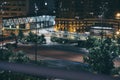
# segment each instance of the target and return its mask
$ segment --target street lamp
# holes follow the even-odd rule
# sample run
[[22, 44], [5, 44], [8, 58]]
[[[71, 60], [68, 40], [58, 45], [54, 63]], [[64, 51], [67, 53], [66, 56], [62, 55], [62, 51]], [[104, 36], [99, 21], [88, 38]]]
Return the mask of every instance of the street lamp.
[[16, 33], [14, 37], [15, 39], [15, 48], [19, 47], [18, 46], [18, 41], [17, 36], [19, 33], [18, 29], [19, 31], [19, 27], [20, 26], [16, 25]]
[[109, 3], [107, 2], [104, 3], [103, 2], [101, 8], [100, 6], [101, 11], [101, 15], [99, 16], [101, 20], [101, 25], [102, 29], [101, 30], [101, 35], [100, 33], [101, 37], [101, 44], [103, 39], [104, 34], [103, 27], [103, 19], [105, 15], [106, 11], [108, 11], [108, 8], [107, 10], [106, 5]]
[[120, 33], [118, 30], [116, 33], [118, 36]]
[[120, 19], [120, 12], [118, 12], [115, 16], [116, 19]]
[[120, 35], [120, 31], [119, 29], [116, 33], [117, 37], [119, 37]]
[[119, 20], [118, 21], [118, 31], [120, 27], [120, 12], [118, 12], [117, 14], [116, 12], [115, 19]]
[[[35, 48], [35, 62], [37, 62], [37, 46], [38, 48], [37, 41], [38, 37], [37, 36], [38, 29], [37, 28], [37, 24], [36, 27], [36, 35]], [[35, 12], [36, 18], [37, 16], [37, 14], [38, 8], [35, 2], [34, 6], [35, 4]], [[36, 24], [37, 22], [37, 18], [36, 19]]]
[[2, 27], [2, 48], [3, 50], [3, 46], [4, 36], [4, 27]]
[[47, 2], [45, 2], [45, 6], [47, 6]]

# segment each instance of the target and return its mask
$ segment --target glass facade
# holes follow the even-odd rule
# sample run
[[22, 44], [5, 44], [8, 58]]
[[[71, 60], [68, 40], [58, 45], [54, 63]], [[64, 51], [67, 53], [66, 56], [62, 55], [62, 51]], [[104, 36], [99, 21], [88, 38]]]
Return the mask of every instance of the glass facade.
[[13, 18], [15, 17], [11, 18], [3, 18], [2, 22], [3, 20], [2, 24], [3, 23], [4, 32], [7, 31], [6, 35], [7, 34], [9, 34], [12, 29], [12, 31], [15, 30], [21, 30], [19, 29], [23, 30], [27, 30], [30, 31], [28, 30], [39, 28], [37, 29], [44, 28], [49, 28], [54, 26], [55, 24], [55, 16], [44, 15], [42, 16], [27, 17], [21, 17]]

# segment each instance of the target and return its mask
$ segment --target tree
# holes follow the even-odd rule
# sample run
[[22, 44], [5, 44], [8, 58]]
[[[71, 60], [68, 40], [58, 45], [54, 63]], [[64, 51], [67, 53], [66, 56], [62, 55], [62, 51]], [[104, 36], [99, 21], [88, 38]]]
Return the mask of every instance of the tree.
[[117, 43], [112, 42], [111, 44], [107, 43], [110, 41], [106, 41], [106, 38], [103, 42], [102, 40], [102, 43], [98, 41], [98, 42], [102, 44], [98, 44], [100, 45], [94, 47], [94, 46], [89, 49], [89, 55], [88, 53], [87, 57], [84, 58], [85, 62], [89, 64], [92, 68], [92, 69], [98, 73], [109, 74], [110, 74], [112, 70], [114, 67], [113, 68], [114, 63], [113, 65], [113, 58], [114, 60], [116, 56], [117, 58], [118, 50], [119, 50], [117, 45], [115, 44]]
[[86, 48], [88, 48], [88, 49], [92, 47], [98, 46], [99, 44], [99, 40], [98, 39], [91, 36], [90, 35], [86, 41], [85, 46], [86, 44]]
[[44, 35], [43, 34], [40, 36], [37, 35], [32, 33], [33, 32], [30, 32], [26, 39], [28, 41], [26, 42], [37, 43], [42, 44], [46, 43], [46, 40]]
[[105, 37], [107, 38], [104, 40], [104, 43], [108, 43], [106, 44], [111, 45], [112, 41], [113, 40], [109, 37]]
[[120, 37], [118, 35], [117, 38], [117, 43], [120, 44]]
[[38, 43], [41, 44], [45, 44], [46, 42], [46, 40], [44, 34], [40, 35], [42, 36], [38, 36]]
[[14, 39], [16, 35], [14, 34], [16, 33], [11, 32], [10, 35], [10, 37]]
[[23, 30], [19, 30], [18, 37], [20, 40], [24, 37], [24, 35], [22, 31]]
[[27, 42], [30, 42], [35, 43], [37, 40], [37, 35], [32, 33], [31, 31], [27, 37]]
[[0, 49], [0, 60], [5, 61], [9, 61], [9, 57], [12, 56], [13, 52], [11, 50], [7, 49]]
[[23, 51], [19, 51], [17, 52], [12, 56], [10, 57], [10, 61], [13, 62], [23, 63], [24, 62], [29, 62], [29, 58], [27, 57]]

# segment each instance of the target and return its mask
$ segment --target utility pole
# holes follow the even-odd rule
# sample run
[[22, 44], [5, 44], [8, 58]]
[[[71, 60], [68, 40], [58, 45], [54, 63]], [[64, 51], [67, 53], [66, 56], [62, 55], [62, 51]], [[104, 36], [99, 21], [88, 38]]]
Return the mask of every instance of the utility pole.
[[[37, 50], [38, 46], [38, 42], [37, 44], [38, 40], [37, 42], [38, 38], [38, 34], [37, 36], [38, 31], [37, 26], [37, 18], [36, 19], [36, 23], [35, 21], [36, 27], [35, 25], [36, 29], [35, 27], [36, 31], [36, 35], [35, 48], [35, 62], [37, 62], [37, 54], [38, 48]], [[36, 18], [37, 16], [37, 14], [38, 8], [36, 3], [34, 3], [35, 8], [35, 12]]]
[[105, 13], [107, 10], [106, 5], [109, 3], [106, 2], [101, 4], [103, 5], [100, 7], [101, 11], [100, 20], [101, 18], [100, 22], [101, 20], [101, 28], [102, 26], [101, 31], [101, 35], [100, 33], [101, 37], [101, 44], [103, 39], [104, 34], [103, 27], [104, 27], [103, 24], [103, 19], [105, 15]]

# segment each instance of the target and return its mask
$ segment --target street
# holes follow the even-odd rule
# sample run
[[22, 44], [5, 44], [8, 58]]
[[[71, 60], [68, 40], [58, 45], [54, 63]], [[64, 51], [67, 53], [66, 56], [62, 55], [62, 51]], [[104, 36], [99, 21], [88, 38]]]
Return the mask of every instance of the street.
[[0, 60], [0, 69], [5, 70], [9, 70], [15, 72], [26, 73], [24, 74], [34, 75], [39, 77], [40, 76], [45, 76], [49, 78], [61, 78], [67, 80], [120, 80], [119, 76], [118, 78], [116, 77], [106, 75], [98, 74], [94, 74], [89, 72], [77, 71], [79, 72], [69, 71], [65, 70], [53, 69], [47, 67], [43, 67], [32, 64], [29, 63], [29, 64], [12, 63], [6, 62], [1, 62]]
[[[37, 55], [40, 56], [48, 57], [58, 59], [71, 60], [69, 61], [83, 62], [83, 56], [87, 53], [85, 52], [84, 52], [79, 48], [73, 46], [67, 45], [41, 45], [37, 47]], [[27, 46], [21, 45], [16, 49], [15, 50], [15, 51], [22, 50], [28, 55], [29, 53], [29, 55], [33, 55], [33, 57], [35, 53], [35, 49], [36, 47], [32, 45], [33, 46]]]

